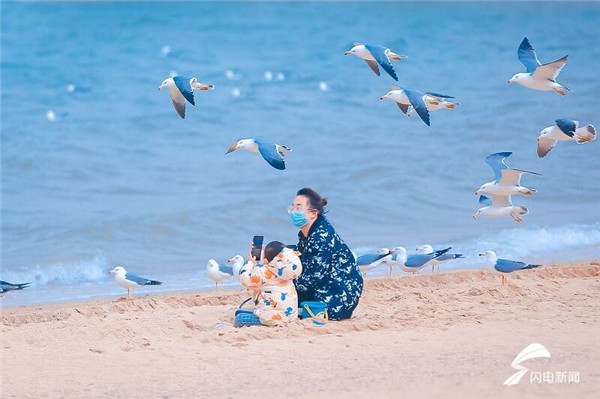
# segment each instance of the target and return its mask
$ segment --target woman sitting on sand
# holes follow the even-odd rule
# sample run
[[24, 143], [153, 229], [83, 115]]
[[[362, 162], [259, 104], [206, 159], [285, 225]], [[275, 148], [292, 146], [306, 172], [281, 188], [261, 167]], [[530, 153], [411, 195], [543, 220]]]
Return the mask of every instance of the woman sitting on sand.
[[355, 258], [350, 249], [338, 235], [324, 215], [327, 201], [311, 188], [304, 188], [298, 191], [292, 206], [288, 209], [293, 224], [300, 229], [297, 251], [301, 253], [300, 257], [303, 269], [303, 273], [294, 282], [298, 292], [298, 302], [309, 301], [321, 301], [327, 304], [330, 319], [339, 320], [350, 318], [359, 301], [363, 287], [363, 278], [357, 266]]

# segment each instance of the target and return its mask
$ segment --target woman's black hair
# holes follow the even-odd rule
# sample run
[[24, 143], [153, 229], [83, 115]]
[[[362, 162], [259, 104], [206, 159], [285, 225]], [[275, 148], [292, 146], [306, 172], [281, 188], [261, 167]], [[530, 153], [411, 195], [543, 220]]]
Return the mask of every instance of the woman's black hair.
[[324, 208], [328, 202], [326, 198], [320, 196], [316, 191], [311, 188], [303, 188], [298, 191], [296, 195], [299, 196], [301, 195], [307, 197], [309, 201], [310, 208], [317, 210], [320, 215], [321, 215], [327, 212]]
[[278, 241], [272, 241], [265, 246], [264, 251], [264, 255], [268, 262], [271, 262], [282, 250], [285, 246], [284, 244]]

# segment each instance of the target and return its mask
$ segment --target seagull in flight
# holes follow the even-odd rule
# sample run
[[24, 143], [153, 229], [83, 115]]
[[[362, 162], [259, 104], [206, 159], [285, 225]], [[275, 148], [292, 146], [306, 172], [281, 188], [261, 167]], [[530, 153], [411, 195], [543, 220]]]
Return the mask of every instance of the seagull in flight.
[[484, 184], [474, 193], [477, 195], [485, 194], [492, 195], [499, 195], [503, 196], [520, 194], [529, 196], [536, 192], [536, 190], [521, 186], [521, 178], [523, 174], [541, 175], [539, 173], [516, 169], [512, 169], [507, 166], [505, 162], [506, 158], [512, 155], [512, 152], [500, 152], [486, 156], [485, 161], [492, 169], [494, 173], [494, 180]]
[[385, 47], [376, 45], [358, 43], [354, 43], [354, 45], [350, 50], [345, 52], [345, 56], [354, 55], [364, 60], [374, 73], [380, 77], [379, 64], [394, 80], [398, 81], [398, 78], [394, 69], [391, 61], [399, 61], [408, 57], [396, 53]]
[[168, 88], [175, 109], [181, 118], [185, 118], [186, 110], [185, 111], [186, 101], [195, 106], [195, 102], [193, 92], [195, 90], [205, 91], [214, 89], [214, 85], [210, 84], [205, 84], [198, 82], [196, 77], [189, 78], [181, 76], [173, 76], [175, 77], [170, 77], [164, 80], [158, 88], [159, 91], [164, 88]]
[[291, 152], [292, 149], [284, 145], [274, 144], [258, 138], [247, 138], [243, 139], [240, 139], [233, 143], [231, 145], [227, 151], [226, 155], [239, 149], [243, 149], [255, 153], [260, 153], [264, 160], [276, 169], [284, 170], [285, 168], [284, 156], [286, 152]]
[[[430, 117], [428, 108], [423, 98], [425, 94], [417, 90], [408, 88], [403, 88], [396, 86], [392, 86], [389, 92], [379, 98], [383, 101], [387, 99], [394, 101], [403, 113], [407, 114], [409, 107], [413, 108], [426, 125], [430, 126]], [[436, 96], [446, 98], [454, 98], [452, 97], [439, 94], [435, 94]], [[434, 93], [426, 93], [430, 95]]]
[[545, 64], [541, 64], [534, 49], [527, 38], [525, 36], [518, 50], [518, 57], [520, 61], [526, 68], [526, 73], [518, 73], [508, 80], [509, 84], [515, 82], [525, 87], [536, 90], [545, 91], [549, 91], [553, 90], [562, 96], [566, 96], [566, 92], [571, 90], [555, 81], [568, 60], [568, 54], [558, 60]]
[[583, 144], [592, 141], [596, 139], [596, 131], [594, 126], [589, 124], [579, 128], [579, 121], [567, 119], [557, 119], [554, 126], [550, 126], [543, 129], [538, 137], [537, 152], [539, 158], [545, 157], [554, 147], [558, 141], [574, 141], [578, 144]]

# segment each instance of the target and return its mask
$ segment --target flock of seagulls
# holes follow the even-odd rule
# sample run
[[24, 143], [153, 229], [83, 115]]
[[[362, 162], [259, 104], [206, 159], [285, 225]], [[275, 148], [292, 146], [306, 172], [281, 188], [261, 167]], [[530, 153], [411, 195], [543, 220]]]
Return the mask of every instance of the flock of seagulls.
[[[416, 252], [409, 255], [404, 247], [399, 246], [392, 249], [382, 248], [370, 253], [366, 253], [359, 256], [354, 252], [360, 272], [366, 277], [368, 271], [385, 264], [389, 267], [389, 276], [393, 274], [396, 269], [408, 274], [416, 274], [424, 268], [431, 265], [433, 273], [435, 267], [465, 257], [461, 254], [450, 253], [451, 247], [435, 251], [431, 245], [425, 244], [416, 248]], [[239, 279], [239, 272], [247, 261], [242, 255], [236, 255], [228, 260], [228, 265], [219, 264], [215, 259], [209, 259], [206, 268], [206, 276], [215, 282], [215, 290], [226, 281], [231, 278]], [[162, 285], [161, 281], [148, 279], [128, 272], [124, 267], [118, 266], [107, 273], [114, 274], [114, 282], [127, 291], [126, 300], [132, 299], [131, 291], [139, 287]], [[507, 282], [504, 274], [541, 266], [528, 264], [522, 262], [503, 259], [499, 259], [493, 251], [486, 251], [478, 255], [486, 258], [486, 266], [491, 267], [501, 273], [502, 285]], [[0, 280], [0, 294], [12, 291], [21, 290], [29, 287], [31, 283], [13, 284]]]
[[[484, 184], [475, 192], [479, 196], [479, 202], [483, 205], [473, 216], [474, 220], [481, 216], [496, 218], [510, 216], [518, 223], [522, 222], [521, 216], [528, 214], [529, 210], [523, 206], [514, 206], [512, 202], [512, 195], [532, 195], [537, 191], [532, 189], [521, 186], [521, 178], [523, 174], [541, 175], [539, 173], [509, 168], [504, 161], [513, 152], [499, 152], [488, 156], [485, 160], [495, 173], [494, 180]], [[564, 97], [569, 89], [555, 81], [567, 62], [568, 55], [547, 64], [541, 64], [534, 49], [525, 36], [518, 49], [518, 57], [528, 72], [515, 74], [508, 82], [510, 84], [514, 82], [531, 89], [542, 91], [554, 91]], [[554, 148], [558, 141], [574, 141], [579, 144], [587, 143], [596, 139], [596, 132], [594, 126], [590, 124], [580, 127], [578, 121], [569, 119], [557, 119], [554, 126], [544, 128], [537, 139], [537, 154], [539, 158], [543, 158]]]
[[[501, 217], [510, 216], [517, 222], [522, 222], [521, 217], [529, 212], [526, 207], [512, 205], [512, 195], [533, 195], [537, 190], [520, 185], [523, 174], [541, 175], [537, 173], [508, 167], [505, 161], [513, 152], [500, 152], [487, 156], [485, 161], [494, 171], [494, 180], [481, 185], [476, 192], [483, 207], [472, 216]], [[414, 274], [428, 266], [435, 267], [460, 258], [465, 258], [462, 254], [449, 253], [451, 247], [438, 250], [427, 244], [417, 248], [415, 253], [409, 255], [406, 249], [400, 246], [392, 249], [382, 248], [372, 253], [356, 255], [358, 266], [363, 274], [384, 264], [388, 265], [391, 275], [395, 269]], [[518, 49], [518, 58], [527, 70], [523, 73], [516, 73], [507, 83], [517, 83], [527, 88], [542, 91], [554, 91], [564, 97], [570, 89], [555, 81], [568, 61], [568, 55], [547, 64], [541, 64], [533, 47], [525, 36]], [[454, 109], [459, 105], [452, 96], [430, 92], [424, 92], [414, 89], [395, 85], [379, 99], [394, 101], [402, 112], [410, 117], [414, 112], [430, 127], [430, 112], [446, 109]], [[580, 145], [597, 139], [594, 126], [590, 124], [580, 127], [578, 121], [569, 119], [556, 119], [555, 125], [544, 128], [537, 139], [537, 153], [540, 158], [545, 157], [556, 145], [558, 141], [573, 141]], [[380, 67], [395, 81], [399, 80], [392, 62], [408, 58], [383, 46], [359, 43], [354, 43], [353, 47], [344, 54], [360, 57], [377, 76], [381, 76]], [[157, 90], [168, 89], [175, 110], [183, 120], [186, 115], [186, 103], [195, 105], [194, 91], [209, 91], [216, 87], [212, 84], [200, 83], [197, 78], [175, 75], [164, 80]], [[287, 146], [273, 143], [255, 137], [241, 139], [231, 144], [226, 154], [242, 149], [254, 153], [259, 153], [271, 167], [281, 170], [285, 169], [284, 154], [293, 151]], [[217, 286], [233, 276], [237, 277], [246, 260], [239, 254], [228, 260], [231, 265], [221, 265], [213, 259], [208, 260], [206, 274]], [[127, 290], [127, 299], [131, 299], [131, 291], [138, 287], [160, 285], [160, 281], [147, 279], [127, 272], [124, 267], [118, 266], [108, 272], [115, 275], [115, 282]], [[502, 273], [502, 285], [506, 282], [504, 274], [540, 266], [500, 258], [491, 250], [479, 254], [498, 272]], [[13, 284], [0, 280], [0, 294], [29, 287], [31, 283]], [[172, 50], [166, 45], [160, 52], [164, 57]], [[56, 114], [49, 110], [48, 120], [57, 120]], [[326, 91], [328, 86], [323, 82], [319, 83], [321, 90]], [[284, 80], [284, 74], [277, 74], [277, 80]]]
[[[388, 93], [380, 97], [381, 101], [388, 99], [394, 101], [403, 113], [410, 117], [415, 111], [426, 125], [430, 126], [430, 119], [429, 112], [446, 108], [451, 109], [459, 105], [459, 103], [448, 100], [455, 98], [447, 95], [433, 93], [429, 92], [423, 93], [415, 89], [396, 86], [392, 86]], [[354, 43], [354, 45], [350, 50], [345, 52], [345, 56], [354, 55], [364, 60], [374, 73], [380, 77], [379, 65], [397, 82], [398, 78], [391, 61], [400, 61], [408, 57], [407, 56], [398, 54], [383, 46], [359, 43]]]
[[461, 254], [449, 254], [451, 247], [440, 250], [434, 250], [431, 245], [427, 244], [417, 248], [415, 254], [408, 254], [406, 248], [398, 246], [390, 250], [386, 248], [377, 249], [373, 252], [363, 254], [359, 256], [355, 253], [354, 254], [357, 260], [357, 264], [362, 274], [366, 277], [367, 272], [383, 264], [388, 264], [390, 277], [396, 269], [406, 273], [415, 274], [427, 266], [432, 266], [432, 272], [435, 266], [449, 261], [455, 259], [463, 257]]
[[[526, 68], [526, 72], [516, 74], [508, 80], [509, 85], [514, 82], [530, 89], [544, 91], [554, 91], [563, 96], [571, 90], [555, 81], [567, 62], [568, 55], [547, 64], [541, 64], [534, 49], [526, 37], [519, 46], [517, 54], [520, 61]], [[396, 103], [401, 112], [409, 117], [416, 113], [426, 125], [431, 126], [430, 112], [446, 109], [453, 109], [460, 105], [453, 96], [431, 92], [424, 92], [411, 88], [393, 85], [388, 92], [380, 97], [381, 100], [390, 100]], [[580, 144], [594, 140], [596, 135], [593, 125], [589, 125], [579, 128], [577, 121], [559, 119], [556, 126], [544, 129], [538, 139], [538, 156], [543, 157], [555, 146], [557, 141], [574, 141]], [[377, 76], [381, 76], [380, 67], [395, 81], [400, 81], [392, 63], [399, 62], [409, 57], [394, 51], [387, 47], [373, 44], [354, 43], [353, 47], [345, 52], [345, 56], [352, 55], [364, 60], [369, 67]], [[186, 103], [195, 104], [193, 91], [205, 91], [214, 89], [215, 85], [199, 83], [196, 77], [189, 78], [177, 75], [165, 79], [158, 89], [168, 88], [175, 109], [181, 118], [185, 118]], [[284, 153], [291, 151], [290, 147], [271, 143], [256, 137], [239, 140], [230, 147], [226, 154], [241, 148], [254, 153], [259, 153], [268, 164], [279, 170], [285, 170]], [[507, 208], [512, 205], [506, 203], [506, 198], [481, 197], [479, 202], [488, 205], [489, 211], [484, 211], [479, 214], [496, 214], [496, 208]], [[508, 213], [518, 220], [523, 209]], [[273, 72], [267, 71], [264, 78], [269, 81], [273, 79]], [[327, 90], [326, 84], [320, 82], [319, 86], [323, 92]], [[228, 71], [228, 77], [233, 79], [235, 75], [233, 71]], [[282, 80], [286, 77], [279, 72], [276, 79]]]

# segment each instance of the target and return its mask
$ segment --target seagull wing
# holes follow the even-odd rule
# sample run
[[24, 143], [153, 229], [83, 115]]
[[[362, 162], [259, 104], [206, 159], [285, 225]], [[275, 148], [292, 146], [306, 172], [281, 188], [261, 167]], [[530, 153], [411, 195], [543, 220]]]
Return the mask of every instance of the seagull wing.
[[386, 48], [381, 46], [371, 45], [366, 44], [365, 47], [386, 72], [395, 80], [398, 81], [398, 78], [394, 70], [391, 62], [386, 53]]
[[275, 144], [270, 143], [257, 139], [255, 139], [256, 144], [258, 145], [258, 149], [261, 155], [265, 160], [268, 163], [273, 167], [280, 170], [285, 170], [285, 163], [282, 155], [278, 152]]
[[554, 148], [557, 143], [557, 140], [542, 137], [538, 139], [537, 152], [539, 158], [543, 158], [544, 157]]
[[226, 274], [233, 275], [233, 268], [232, 266], [224, 265], [219, 264], [218, 267], [219, 271]]
[[380, 76], [380, 73], [378, 65], [376, 61], [370, 60], [365, 60], [366, 63], [377, 76]]
[[191, 78], [186, 78], [181, 76], [172, 77], [174, 81], [177, 87], [186, 100], [188, 101], [193, 105], [195, 105], [194, 97], [193, 93], [193, 89], [190, 83]]
[[559, 129], [565, 134], [570, 137], [574, 137], [575, 132], [578, 127], [578, 121], [566, 119], [557, 119], [555, 122]]
[[548, 79], [554, 81], [560, 73], [562, 69], [568, 60], [568, 56], [564, 56], [556, 61], [539, 66], [532, 75], [534, 78], [541, 79]]
[[482, 195], [479, 198], [479, 203], [483, 204], [484, 205], [490, 206], [492, 205], [492, 201], [489, 197]]
[[423, 94], [416, 90], [404, 88], [403, 90], [405, 94], [409, 100], [411, 104], [417, 113], [426, 124], [430, 127], [430, 121], [429, 112], [425, 103], [423, 100]]
[[462, 254], [456, 254], [446, 253], [440, 256], [435, 259], [437, 261], [445, 261], [452, 260], [460, 258], [464, 258]]
[[498, 152], [500, 153], [491, 154], [485, 158], [485, 162], [491, 167], [494, 172], [496, 182], [499, 182], [502, 177], [502, 170], [510, 168], [505, 164], [504, 160], [512, 154], [512, 152]]
[[426, 95], [427, 95], [435, 98], [441, 101], [442, 101], [445, 99], [452, 99], [456, 97], [440, 94], [431, 92], [427, 92], [423, 94]]
[[434, 255], [432, 254], [413, 254], [408, 256], [406, 261], [405, 264], [406, 267], [419, 267], [424, 265], [432, 259], [433, 259]]
[[180, 116], [181, 118], [185, 118], [186, 99], [176, 87], [173, 87], [169, 89], [170, 95], [171, 98], [174, 106], [177, 112]]
[[521, 170], [515, 169], [503, 169], [501, 172], [502, 176], [498, 184], [504, 186], [509, 186], [520, 185], [522, 174], [527, 173], [531, 174], [540, 175], [539, 173]]
[[505, 259], [497, 259], [497, 261], [495, 265], [495, 269], [501, 272], [508, 273], [523, 269], [527, 267], [527, 264], [523, 262], [507, 260]]
[[519, 47], [518, 52], [518, 57], [522, 64], [525, 66], [528, 73], [534, 73], [539, 66], [541, 65], [538, 59], [535, 51], [526, 37], [525, 37]]
[[4, 281], [0, 281], [0, 292], [4, 292], [14, 290], [20, 290], [26, 288], [30, 285], [30, 283], [26, 283], [14, 284]]
[[499, 208], [512, 206], [511, 196], [507, 195], [506, 196], [502, 195], [491, 195], [492, 207], [501, 207]]
[[409, 107], [409, 105], [400, 103], [396, 103], [400, 110], [406, 115]]
[[130, 273], [126, 273], [125, 275], [125, 279], [136, 283], [139, 285], [159, 285], [163, 283], [156, 281], [147, 279]]
[[379, 260], [385, 256], [386, 255], [376, 254], [364, 254], [366, 255], [362, 255], [357, 258], [357, 264], [360, 265], [368, 265]]

